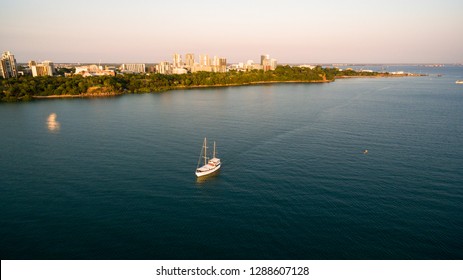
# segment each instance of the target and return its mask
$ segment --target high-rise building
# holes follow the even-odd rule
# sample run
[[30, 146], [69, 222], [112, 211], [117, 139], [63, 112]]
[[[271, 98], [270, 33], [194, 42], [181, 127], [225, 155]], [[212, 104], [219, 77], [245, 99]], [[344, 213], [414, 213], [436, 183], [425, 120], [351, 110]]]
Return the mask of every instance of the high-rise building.
[[54, 64], [52, 61], [50, 61], [46, 60], [48, 61], [43, 61], [42, 64], [47, 67], [48, 67], [51, 74], [54, 74], [55, 73], [55, 69]]
[[261, 55], [261, 65], [263, 70], [266, 71], [271, 70], [275, 70], [277, 66], [277, 60], [272, 58], [271, 60], [270, 57], [267, 53], [266, 55]]
[[226, 66], [227, 62], [227, 59], [225, 58], [219, 58], [218, 61], [218, 66]]
[[210, 66], [211, 64], [211, 62], [209, 56], [206, 54], [202, 54], [204, 55], [199, 55], [200, 61], [200, 66]]
[[187, 53], [185, 56], [185, 62], [186, 66], [191, 67], [193, 66], [195, 62], [194, 55], [193, 53]]
[[261, 62], [261, 66], [262, 66], [264, 71], [266, 71], [271, 70], [270, 61], [270, 59], [263, 59], [262, 64]]
[[275, 70], [277, 66], [277, 60], [272, 58], [270, 61], [270, 70]]
[[6, 78], [17, 77], [18, 73], [17, 74], [16, 59], [13, 57], [15, 56], [8, 51], [4, 51], [2, 55], [0, 61], [0, 75], [4, 78]]
[[161, 74], [170, 74], [172, 73], [172, 69], [171, 64], [167, 61], [163, 62], [161, 62], [157, 65], [156, 66], [156, 71]]
[[227, 71], [227, 62], [226, 58], [217, 58], [215, 68], [216, 68], [216, 72], [221, 72], [223, 73]]
[[183, 66], [182, 63], [182, 59], [180, 54], [174, 54], [173, 57], [173, 67], [175, 68], [179, 68]]
[[38, 64], [34, 61], [29, 61], [29, 66], [31, 69], [33, 77], [42, 76], [53, 76], [54, 70], [54, 63], [50, 61], [44, 61], [40, 64]]
[[263, 54], [262, 56], [261, 54], [261, 58], [260, 62], [262, 63], [259, 63], [263, 66], [264, 66], [264, 62], [265, 60], [269, 60], [270, 58], [271, 57], [267, 54]]

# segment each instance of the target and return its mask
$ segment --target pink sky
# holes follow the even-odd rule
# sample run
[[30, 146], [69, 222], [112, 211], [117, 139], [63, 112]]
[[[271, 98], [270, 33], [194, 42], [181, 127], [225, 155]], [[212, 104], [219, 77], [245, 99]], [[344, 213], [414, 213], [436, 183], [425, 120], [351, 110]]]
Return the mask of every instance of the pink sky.
[[388, 63], [463, 63], [463, 1], [442, 0], [438, 1], [293, 1], [245, 1], [241, 0], [227, 1], [117, 1], [86, 0], [76, 1], [59, 1], [7, 0], [0, 11], [0, 51], [8, 50], [14, 53], [19, 62], [50, 60], [57, 62], [137, 62], [154, 63], [165, 60], [171, 61], [173, 53], [203, 53], [225, 57], [231, 62], [245, 61], [249, 59], [259, 60], [260, 54], [269, 54], [282, 63], [316, 62]]

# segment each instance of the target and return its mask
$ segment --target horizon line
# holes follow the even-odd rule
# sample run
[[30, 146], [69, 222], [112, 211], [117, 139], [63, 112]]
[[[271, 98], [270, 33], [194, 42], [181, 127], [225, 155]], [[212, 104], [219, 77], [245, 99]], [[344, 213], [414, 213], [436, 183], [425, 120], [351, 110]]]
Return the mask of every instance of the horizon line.
[[[370, 65], [372, 66], [377, 65], [463, 65], [463, 62], [384, 62], [386, 63], [378, 62], [284, 62], [276, 64], [280, 65], [302, 65], [306, 64], [313, 65]], [[136, 63], [145, 64], [158, 64], [163, 61], [155, 62], [135, 62], [131, 61], [119, 62], [100, 62], [102, 61], [94, 62], [96, 61], [91, 62], [87, 61], [88, 62], [58, 62], [50, 60], [52, 62], [56, 64], [79, 64], [83, 65], [90, 64], [126, 64], [131, 63], [138, 64]], [[227, 62], [227, 64], [233, 64], [242, 63], [241, 61], [239, 62]], [[27, 64], [30, 62], [16, 62], [19, 64]]]

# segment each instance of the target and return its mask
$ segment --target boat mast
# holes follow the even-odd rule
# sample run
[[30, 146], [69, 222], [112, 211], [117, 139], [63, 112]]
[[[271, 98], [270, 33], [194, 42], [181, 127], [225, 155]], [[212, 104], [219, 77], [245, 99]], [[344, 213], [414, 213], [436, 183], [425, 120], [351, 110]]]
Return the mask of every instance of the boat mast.
[[213, 158], [217, 157], [216, 156], [216, 143], [214, 140], [214, 147], [213, 154]]
[[204, 165], [208, 164], [207, 163], [207, 141], [205, 136], [204, 143]]

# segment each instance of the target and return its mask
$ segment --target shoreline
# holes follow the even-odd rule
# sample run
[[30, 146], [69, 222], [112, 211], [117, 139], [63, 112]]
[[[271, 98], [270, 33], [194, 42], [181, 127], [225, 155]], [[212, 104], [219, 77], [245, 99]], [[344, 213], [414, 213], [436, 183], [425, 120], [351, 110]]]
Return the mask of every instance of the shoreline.
[[[172, 87], [174, 88], [168, 88], [164, 90], [149, 92], [152, 93], [161, 92], [165, 92], [173, 90], [186, 89], [208, 88], [229, 87], [247, 86], [258, 85], [273, 84], [296, 83], [328, 83], [336, 81], [334, 80], [325, 80], [303, 81], [299, 81], [295, 80], [289, 81], [265, 81], [253, 82], [238, 84], [228, 84], [206, 85], [182, 86]], [[69, 94], [58, 95], [38, 96], [32, 96], [33, 99], [48, 99], [71, 98], [88, 98], [111, 97], [129, 94], [137, 94], [139, 93], [126, 92], [121, 93], [113, 93], [87, 94], [89, 93], [73, 95]]]
[[[154, 93], [165, 92], [173, 90], [191, 89], [212, 88], [227, 87], [250, 86], [254, 85], [287, 84], [294, 84], [298, 83], [303, 84], [318, 84], [335, 82], [336, 79], [372, 78], [389, 78], [412, 77], [427, 76], [423, 74], [404, 74], [399, 74], [395, 75], [387, 74], [379, 74], [371, 76], [365, 75], [343, 76], [335, 76], [334, 79], [330, 80], [325, 79], [321, 80], [317, 80], [305, 81], [301, 80], [279, 81], [261, 81], [244, 83], [236, 84], [227, 84], [205, 85], [182, 86], [178, 86], [169, 88], [162, 88], [158, 91], [146, 92], [149, 93]], [[128, 92], [114, 93], [107, 92], [103, 93], [87, 93], [74, 95], [70, 94], [41, 96], [37, 95], [30, 96], [34, 99], [48, 99], [71, 98], [97, 98], [112, 97], [124, 95], [129, 94], [137, 94], [139, 93]]]
[[179, 86], [171, 89], [171, 90], [180, 89], [200, 88], [221, 87], [233, 87], [240, 86], [261, 85], [269, 84], [290, 83], [325, 83], [334, 82], [334, 80], [322, 80], [304, 81], [292, 80], [290, 81], [266, 81], [252, 82], [237, 84], [227, 84], [207, 85], [186, 86]]
[[126, 94], [124, 93], [102, 93], [100, 94], [82, 94], [74, 95], [68, 94], [58, 95], [38, 96], [35, 95], [31, 97], [34, 99], [46, 99], [65, 98], [89, 98], [96, 97], [94, 98], [105, 97], [111, 97]]

